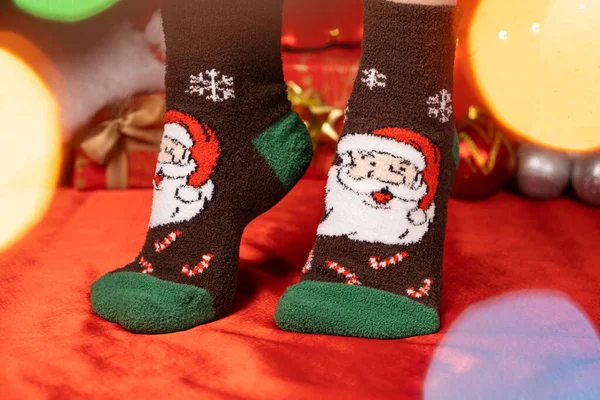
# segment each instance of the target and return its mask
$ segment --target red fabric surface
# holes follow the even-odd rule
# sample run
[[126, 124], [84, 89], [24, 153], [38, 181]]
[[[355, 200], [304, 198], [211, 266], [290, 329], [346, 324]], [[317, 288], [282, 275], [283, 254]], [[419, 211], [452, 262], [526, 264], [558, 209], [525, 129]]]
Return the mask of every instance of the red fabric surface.
[[312, 244], [323, 201], [323, 181], [303, 180], [282, 203], [249, 226], [242, 243], [239, 287], [234, 314], [226, 318], [185, 332], [158, 336], [134, 335], [93, 315], [89, 301], [89, 286], [98, 276], [130, 261], [143, 242], [151, 201], [151, 191], [78, 192], [67, 190], [58, 193], [45, 219], [18, 244], [0, 255], [0, 399], [67, 398], [123, 398], [133, 392], [140, 398], [241, 398], [245, 399], [314, 398], [418, 398], [422, 393], [427, 369], [439, 341], [469, 304], [522, 288], [548, 288], [564, 291], [585, 312], [596, 327], [600, 324], [599, 294], [600, 258], [596, 245], [600, 232], [600, 212], [568, 199], [540, 203], [528, 201], [506, 192], [480, 203], [451, 201], [443, 280], [442, 332], [431, 336], [386, 341], [299, 334], [279, 331], [272, 320], [277, 300], [287, 286], [298, 281], [302, 266]]

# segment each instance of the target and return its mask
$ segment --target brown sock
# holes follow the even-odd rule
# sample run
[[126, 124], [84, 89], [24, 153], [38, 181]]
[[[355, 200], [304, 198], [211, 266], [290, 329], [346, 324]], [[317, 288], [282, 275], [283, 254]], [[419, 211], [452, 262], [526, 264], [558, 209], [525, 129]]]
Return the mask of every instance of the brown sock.
[[186, 329], [226, 315], [230, 309], [235, 290], [240, 239], [245, 226], [256, 217], [276, 204], [303, 175], [311, 159], [312, 145], [304, 124], [290, 108], [283, 76], [280, 49], [282, 0], [231, 0], [227, 2], [208, 1], [171, 0], [162, 8], [167, 48], [166, 94], [168, 111], [165, 117], [165, 130], [156, 171], [153, 207], [146, 241], [138, 257], [127, 266], [106, 275], [92, 285], [91, 298], [94, 311], [105, 319], [118, 323], [130, 331], [144, 333], [164, 333]]
[[345, 128], [337, 148], [336, 160], [329, 174], [323, 219], [318, 229], [316, 242], [303, 272], [301, 283], [289, 288], [281, 299], [275, 318], [280, 328], [293, 331], [379, 338], [397, 338], [432, 333], [439, 329], [438, 307], [441, 299], [441, 271], [448, 199], [455, 172], [456, 160], [453, 152], [456, 148], [451, 95], [453, 87], [453, 69], [455, 46], [455, 7], [401, 4], [383, 0], [364, 0], [365, 30], [363, 53], [359, 73], [348, 107]]

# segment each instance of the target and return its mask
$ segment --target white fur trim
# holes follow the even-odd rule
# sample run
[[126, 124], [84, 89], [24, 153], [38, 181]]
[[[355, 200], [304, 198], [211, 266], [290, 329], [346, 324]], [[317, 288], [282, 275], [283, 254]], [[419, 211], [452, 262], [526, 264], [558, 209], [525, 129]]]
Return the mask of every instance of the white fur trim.
[[130, 22], [126, 22], [112, 27], [100, 41], [88, 45], [77, 51], [59, 51], [53, 60], [59, 72], [55, 77], [48, 76], [47, 82], [56, 98], [59, 105], [63, 137], [65, 141], [71, 138], [76, 130], [87, 123], [97, 111], [108, 104], [141, 92], [149, 92], [164, 91], [164, 76], [165, 66], [157, 60], [149, 45], [144, 33], [134, 29]]
[[422, 153], [410, 145], [405, 143], [399, 142], [387, 137], [376, 136], [371, 134], [348, 134], [341, 139], [337, 147], [337, 151], [339, 155], [352, 151], [375, 151], [389, 154], [406, 159], [412, 163], [421, 171], [425, 170], [426, 162]]
[[144, 34], [149, 43], [158, 47], [162, 52], [166, 52], [166, 47], [163, 29], [163, 24], [161, 11], [159, 10], [154, 13], [152, 17], [148, 23], [144, 31]]
[[182, 126], [178, 124], [174, 123], [165, 124], [164, 131], [164, 136], [177, 141], [182, 144], [189, 150], [193, 145], [193, 141], [188, 131]]
[[425, 211], [419, 208], [417, 208], [409, 212], [409, 218], [411, 222], [415, 225], [419, 226], [424, 224], [427, 220], [427, 215]]

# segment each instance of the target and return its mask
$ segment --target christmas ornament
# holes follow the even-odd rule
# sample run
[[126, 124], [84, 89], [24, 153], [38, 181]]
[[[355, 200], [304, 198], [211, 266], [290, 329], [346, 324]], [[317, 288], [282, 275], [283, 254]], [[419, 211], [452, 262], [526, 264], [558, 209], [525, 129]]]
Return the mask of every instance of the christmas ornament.
[[526, 144], [521, 147], [517, 154], [518, 162], [517, 183], [520, 191], [530, 198], [542, 200], [551, 199], [560, 196], [568, 186], [571, 172], [571, 161], [566, 153], [556, 150], [536, 146], [532, 144]]
[[588, 154], [575, 159], [572, 177], [572, 184], [575, 191], [580, 199], [591, 206], [600, 207], [600, 151]]
[[344, 111], [336, 107], [330, 106], [325, 103], [319, 91], [313, 88], [304, 89], [294, 82], [289, 80], [288, 85], [288, 97], [292, 105], [293, 110], [297, 112], [308, 128], [309, 134], [314, 145], [313, 160], [311, 169], [317, 177], [326, 177], [329, 169], [335, 158], [335, 147], [342, 129], [344, 120]]
[[115, 4], [120, 0], [86, 0], [82, 1], [64, 0], [13, 0], [16, 6], [28, 13], [41, 18], [63, 22], [74, 22], [84, 20], [102, 12]]
[[323, 142], [337, 142], [342, 127], [344, 114], [343, 110], [325, 104], [318, 90], [312, 88], [304, 89], [291, 80], [288, 84], [288, 96], [293, 108], [305, 122], [308, 128], [310, 136], [317, 145]]
[[515, 152], [511, 143], [507, 136], [499, 130], [495, 122], [488, 114], [474, 107], [470, 107], [467, 120], [457, 126], [458, 135], [459, 159], [457, 173], [451, 193], [454, 197], [471, 200], [482, 199], [490, 196], [501, 190], [512, 175], [516, 164]]

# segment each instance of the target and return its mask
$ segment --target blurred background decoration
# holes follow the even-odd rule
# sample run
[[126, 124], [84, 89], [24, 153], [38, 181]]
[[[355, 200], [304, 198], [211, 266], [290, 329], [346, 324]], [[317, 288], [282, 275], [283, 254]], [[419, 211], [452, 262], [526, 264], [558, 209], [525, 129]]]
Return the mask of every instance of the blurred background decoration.
[[469, 107], [468, 116], [461, 122], [457, 123], [457, 130], [459, 145], [459, 163], [456, 176], [451, 194], [455, 197], [468, 200], [476, 200], [488, 197], [500, 191], [512, 177], [516, 166], [516, 157], [514, 147], [509, 138], [500, 128], [494, 119], [486, 112], [473, 106]]
[[50, 203], [58, 179], [60, 167], [61, 143], [58, 114], [58, 106], [51, 92], [37, 74], [22, 60], [8, 49], [7, 43], [18, 44], [21, 50], [26, 52], [30, 61], [34, 59], [38, 62], [43, 62], [43, 55], [28, 42], [12, 34], [2, 33], [0, 37], [0, 74], [3, 78], [0, 87], [0, 118], [3, 128], [2, 143], [0, 151], [0, 219], [2, 226], [0, 233], [0, 251], [21, 238], [42, 218]]
[[600, 88], [600, 1], [590, 0], [482, 0], [474, 14], [469, 33], [468, 49], [473, 70], [474, 79], [489, 109], [512, 131], [538, 144], [569, 151], [587, 151], [600, 147], [600, 126], [598, 93]]
[[442, 399], [449, 400], [542, 399], [548, 400], [569, 399], [591, 400], [600, 398], [600, 341], [589, 318], [571, 298], [564, 293], [540, 289], [509, 292], [471, 305], [448, 328], [429, 366], [425, 383], [424, 400]]
[[[511, 186], [528, 197], [547, 200], [570, 190], [588, 205], [600, 206], [600, 64], [600, 2], [587, 0], [459, 0], [462, 16], [458, 31], [455, 76], [454, 106], [460, 151], [460, 163], [453, 195], [462, 199], [481, 200]], [[45, 143], [54, 165], [63, 147], [60, 185], [88, 189], [151, 187], [150, 179], [159, 147], [150, 136], [161, 126], [150, 120], [146, 127], [149, 137], [132, 146], [123, 123], [137, 107], [156, 107], [154, 102], [141, 101], [149, 95], [164, 102], [164, 79], [165, 47], [158, 7], [161, 0], [99, 0], [75, 2], [64, 0], [16, 0], [0, 3], [0, 30], [27, 39], [37, 50], [4, 41], [2, 68], [17, 68], [25, 77], [37, 76], [37, 84], [13, 81], [3, 87], [3, 101], [10, 97], [5, 91], [16, 90], [16, 84], [37, 89], [28, 93], [42, 104], [49, 104], [48, 94], [58, 103], [61, 147], [41, 141], [56, 141], [56, 124], [33, 126], [45, 117], [26, 119], [32, 123], [18, 127], [28, 133], [18, 136], [22, 148], [36, 148]], [[336, 140], [342, 128], [344, 106], [351, 92], [360, 59], [360, 47], [363, 33], [361, 0], [285, 0], [282, 39], [284, 70], [292, 102], [310, 129], [316, 152], [308, 177], [324, 179], [332, 161]], [[119, 149], [96, 158], [84, 144], [90, 134], [108, 125], [114, 128], [112, 148]], [[26, 153], [12, 153], [10, 159], [26, 164]], [[21, 113], [38, 113], [31, 106]]]
[[76, 22], [95, 16], [118, 2], [120, 0], [87, 0], [83, 1], [63, 0], [42, 1], [38, 0], [13, 0], [16, 5], [24, 11], [38, 17], [53, 20], [67, 22]]
[[[455, 82], [455, 106], [461, 153], [460, 164], [453, 195], [465, 199], [482, 199], [498, 191], [511, 180], [494, 168], [505, 172], [513, 164], [517, 191], [532, 199], [547, 200], [563, 195], [571, 186], [582, 201], [593, 206], [600, 205], [600, 104], [598, 97], [600, 87], [600, 3], [587, 0], [533, 0], [525, 2], [517, 0], [458, 0], [464, 11], [459, 30]], [[499, 160], [492, 142], [468, 140], [479, 118], [472, 119], [473, 110], [483, 111], [487, 117], [488, 137], [506, 137], [505, 148], [517, 154], [517, 163]], [[480, 166], [497, 166], [486, 170]]]

